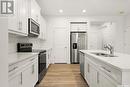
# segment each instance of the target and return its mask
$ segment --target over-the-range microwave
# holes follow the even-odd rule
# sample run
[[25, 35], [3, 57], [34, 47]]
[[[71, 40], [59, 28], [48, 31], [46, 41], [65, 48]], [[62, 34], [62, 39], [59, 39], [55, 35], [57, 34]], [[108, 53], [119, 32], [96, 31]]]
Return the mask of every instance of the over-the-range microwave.
[[28, 21], [28, 36], [32, 36], [30, 37], [34, 36], [32, 37], [37, 36], [40, 34], [40, 24], [35, 21], [31, 18], [29, 18]]

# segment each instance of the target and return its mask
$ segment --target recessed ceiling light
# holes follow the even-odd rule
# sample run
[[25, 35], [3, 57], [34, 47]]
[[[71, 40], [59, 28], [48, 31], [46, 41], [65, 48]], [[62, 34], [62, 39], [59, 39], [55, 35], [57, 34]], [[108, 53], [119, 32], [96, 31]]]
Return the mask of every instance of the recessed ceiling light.
[[85, 8], [84, 10], [82, 10], [83, 13], [87, 13], [86, 12]]
[[58, 11], [61, 13], [63, 13], [63, 10], [61, 9]]

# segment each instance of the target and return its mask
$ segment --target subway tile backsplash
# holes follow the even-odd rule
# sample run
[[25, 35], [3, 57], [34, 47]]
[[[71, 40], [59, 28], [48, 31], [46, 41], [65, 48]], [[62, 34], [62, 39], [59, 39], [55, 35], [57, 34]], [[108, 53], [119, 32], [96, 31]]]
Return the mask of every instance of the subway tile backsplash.
[[44, 47], [44, 41], [37, 38], [23, 37], [11, 34], [9, 34], [8, 38], [9, 36], [8, 45], [8, 53], [10, 53], [8, 54], [17, 52], [17, 43], [33, 43], [33, 49], [40, 49]]

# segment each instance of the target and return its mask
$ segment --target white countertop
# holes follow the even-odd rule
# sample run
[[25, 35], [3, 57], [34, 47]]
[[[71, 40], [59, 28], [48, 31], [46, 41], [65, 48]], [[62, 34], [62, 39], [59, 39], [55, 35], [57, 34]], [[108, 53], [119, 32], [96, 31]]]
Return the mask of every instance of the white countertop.
[[38, 53], [25, 52], [23, 53], [16, 53], [8, 54], [8, 62], [9, 66], [18, 62], [25, 60], [34, 56], [38, 55]]
[[130, 55], [121, 53], [114, 53], [115, 56], [118, 56], [116, 57], [109, 57], [95, 56], [97, 55], [90, 53], [93, 52], [97, 52], [108, 53], [106, 51], [100, 50], [79, 50], [82, 52], [89, 55], [94, 57], [94, 58], [106, 63], [112, 66], [113, 66], [118, 69], [122, 71], [130, 71]]

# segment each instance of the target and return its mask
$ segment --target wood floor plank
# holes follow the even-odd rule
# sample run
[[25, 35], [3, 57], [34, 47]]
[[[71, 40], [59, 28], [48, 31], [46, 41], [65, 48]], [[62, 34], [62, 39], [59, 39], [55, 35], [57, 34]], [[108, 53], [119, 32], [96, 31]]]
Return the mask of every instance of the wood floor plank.
[[38, 86], [39, 87], [88, 87], [86, 82], [84, 80], [80, 74], [80, 71], [79, 64], [51, 64], [49, 68], [47, 73], [44, 78]]

